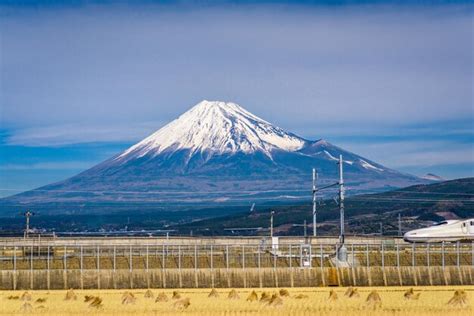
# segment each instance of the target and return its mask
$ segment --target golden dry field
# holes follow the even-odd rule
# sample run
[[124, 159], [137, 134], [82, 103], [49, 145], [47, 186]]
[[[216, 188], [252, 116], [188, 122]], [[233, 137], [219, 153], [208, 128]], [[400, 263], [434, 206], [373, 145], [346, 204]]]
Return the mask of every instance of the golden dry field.
[[474, 286], [450, 287], [414, 287], [410, 292], [410, 287], [313, 288], [302, 288], [280, 289], [273, 288], [255, 289], [175, 289], [101, 290], [81, 290], [67, 291], [63, 290], [47, 291], [0, 291], [0, 315], [148, 315], [175, 315], [179, 314], [196, 316], [213, 315], [329, 315], [339, 316], [372, 315], [424, 315], [428, 316], [438, 315], [449, 316], [474, 315]]

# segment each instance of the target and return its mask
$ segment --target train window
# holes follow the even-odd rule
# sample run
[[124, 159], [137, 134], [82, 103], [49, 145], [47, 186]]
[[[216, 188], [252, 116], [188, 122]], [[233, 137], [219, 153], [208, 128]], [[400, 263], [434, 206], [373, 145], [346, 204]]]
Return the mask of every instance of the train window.
[[474, 221], [470, 221], [470, 225], [473, 226], [474, 226]]
[[449, 222], [445, 221], [440, 221], [442, 222], [439, 222], [435, 224], [434, 225], [434, 226], [438, 226], [447, 224]]

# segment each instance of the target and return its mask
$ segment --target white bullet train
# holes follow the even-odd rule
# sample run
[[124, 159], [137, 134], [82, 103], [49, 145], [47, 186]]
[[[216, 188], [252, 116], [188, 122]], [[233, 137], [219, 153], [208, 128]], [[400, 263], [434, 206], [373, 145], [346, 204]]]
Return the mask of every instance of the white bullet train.
[[446, 220], [429, 227], [410, 231], [404, 234], [404, 240], [408, 242], [432, 242], [455, 241], [474, 240], [474, 218], [463, 220]]

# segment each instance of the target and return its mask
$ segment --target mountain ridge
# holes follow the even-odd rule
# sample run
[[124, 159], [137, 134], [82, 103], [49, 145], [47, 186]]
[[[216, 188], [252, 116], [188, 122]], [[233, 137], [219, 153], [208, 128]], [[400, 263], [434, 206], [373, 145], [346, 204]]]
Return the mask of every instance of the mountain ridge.
[[203, 100], [174, 120], [126, 150], [71, 178], [7, 198], [2, 200], [14, 203], [79, 203], [103, 201], [150, 201], [158, 203], [179, 203], [236, 202], [252, 199], [272, 200], [299, 199], [306, 198], [311, 190], [311, 168], [318, 168], [319, 184], [336, 182], [338, 169], [336, 165], [339, 155], [343, 155], [345, 179], [349, 193], [376, 192], [426, 182], [418, 177], [398, 172], [366, 158], [345, 150], [322, 139], [311, 141], [284, 130], [254, 115], [235, 103]]

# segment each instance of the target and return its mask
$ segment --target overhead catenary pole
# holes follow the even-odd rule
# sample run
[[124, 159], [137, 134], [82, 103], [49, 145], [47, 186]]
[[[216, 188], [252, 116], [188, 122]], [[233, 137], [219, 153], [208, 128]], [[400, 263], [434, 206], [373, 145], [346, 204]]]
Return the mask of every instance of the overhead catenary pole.
[[312, 184], [313, 200], [313, 236], [316, 237], [317, 235], [317, 222], [316, 203], [316, 193], [317, 191], [316, 186], [317, 172], [315, 168], [313, 168], [312, 171], [313, 171], [312, 174], [313, 186]]
[[339, 197], [340, 217], [340, 233], [339, 240], [341, 244], [344, 244], [344, 238], [345, 234], [344, 227], [344, 190], [343, 169], [343, 162], [342, 155], [340, 155], [339, 158]]

